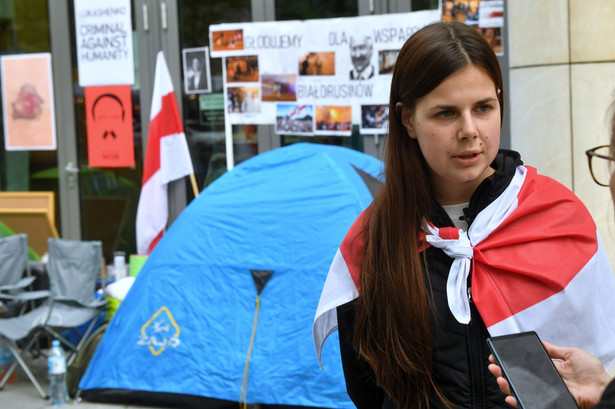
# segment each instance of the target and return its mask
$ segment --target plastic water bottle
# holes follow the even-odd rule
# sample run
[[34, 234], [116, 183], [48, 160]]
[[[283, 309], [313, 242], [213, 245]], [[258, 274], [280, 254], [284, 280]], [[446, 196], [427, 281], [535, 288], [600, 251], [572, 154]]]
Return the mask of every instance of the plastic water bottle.
[[66, 360], [65, 353], [58, 340], [54, 339], [52, 342], [52, 346], [48, 354], [48, 371], [50, 386], [50, 400], [53, 406], [61, 406], [67, 404], [69, 400], [66, 382]]
[[[14, 358], [13, 354], [8, 346], [7, 347], [6, 341], [0, 340], [0, 379], [3, 379], [13, 362], [15, 358]], [[16, 378], [16, 371], [13, 372], [7, 381], [7, 383], [11, 383], [15, 382]]]

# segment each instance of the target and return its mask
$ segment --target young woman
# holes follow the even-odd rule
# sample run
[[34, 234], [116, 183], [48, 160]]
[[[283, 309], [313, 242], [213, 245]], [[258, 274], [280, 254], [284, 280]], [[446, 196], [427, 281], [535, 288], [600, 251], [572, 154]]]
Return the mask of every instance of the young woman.
[[[357, 408], [504, 408], [504, 397], [487, 368], [489, 353], [485, 341], [488, 336], [533, 329], [542, 337], [567, 343], [577, 332], [585, 334], [584, 346], [605, 361], [615, 361], [615, 349], [601, 346], [604, 338], [615, 340], [615, 302], [609, 292], [615, 290], [615, 281], [596, 233], [596, 227], [587, 210], [567, 188], [523, 165], [519, 153], [499, 149], [504, 100], [501, 70], [491, 47], [475, 30], [462, 23], [433, 23], [416, 32], [401, 49], [393, 73], [389, 109], [389, 127], [385, 156], [385, 187], [353, 224], [334, 259], [321, 296], [314, 324], [314, 338], [318, 355], [326, 337], [338, 328], [347, 391]], [[567, 320], [575, 320], [573, 335], [555, 320], [565, 311]], [[585, 300], [588, 296], [596, 300], [595, 308], [605, 310], [598, 315]]]

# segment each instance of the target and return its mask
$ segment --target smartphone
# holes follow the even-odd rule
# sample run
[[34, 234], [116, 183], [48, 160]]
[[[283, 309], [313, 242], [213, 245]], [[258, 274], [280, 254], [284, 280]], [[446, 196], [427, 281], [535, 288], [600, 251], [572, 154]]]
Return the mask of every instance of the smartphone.
[[504, 377], [508, 382], [512, 393], [521, 409], [578, 409], [577, 404], [565, 384], [543, 346], [538, 336], [534, 331], [487, 338], [487, 343], [496, 361], [502, 370]]

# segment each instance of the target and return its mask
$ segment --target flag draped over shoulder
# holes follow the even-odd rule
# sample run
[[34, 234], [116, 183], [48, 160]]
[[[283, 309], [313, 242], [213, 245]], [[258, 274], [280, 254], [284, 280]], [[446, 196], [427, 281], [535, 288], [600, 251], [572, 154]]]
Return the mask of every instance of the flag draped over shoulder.
[[162, 50], [157, 54], [150, 120], [141, 191], [137, 211], [136, 224], [137, 250], [139, 254], [149, 254], [163, 235], [168, 218], [168, 210], [167, 183], [193, 173], [193, 168], [168, 68]]
[[[519, 166], [508, 189], [478, 215], [467, 232], [457, 228], [439, 228], [425, 222], [425, 239], [430, 245], [440, 248], [454, 260], [446, 283], [449, 308], [459, 322], [468, 323], [470, 319], [467, 279], [471, 271], [471, 296], [491, 336], [534, 330], [544, 340], [563, 346], [576, 346], [587, 350], [601, 359], [608, 369], [615, 361], [615, 279], [604, 248], [591, 215], [575, 195], [553, 179], [539, 175], [534, 168]], [[356, 298], [359, 293], [359, 274], [364, 248], [361, 234], [365, 211], [357, 220], [342, 243], [331, 266], [321, 297], [314, 322], [313, 333], [318, 357], [327, 336], [337, 329], [336, 307]]]

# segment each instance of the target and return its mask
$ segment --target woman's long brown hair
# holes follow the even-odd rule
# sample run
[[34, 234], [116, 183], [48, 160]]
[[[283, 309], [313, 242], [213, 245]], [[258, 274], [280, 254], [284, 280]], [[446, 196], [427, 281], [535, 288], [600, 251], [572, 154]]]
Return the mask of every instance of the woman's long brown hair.
[[499, 93], [500, 106], [503, 113], [503, 90], [501, 72], [496, 56], [481, 35], [464, 23], [443, 23], [439, 22], [424, 27], [407, 40], [398, 55], [393, 74], [389, 107], [389, 130], [385, 149], [386, 185], [372, 203], [369, 220], [364, 228], [366, 249], [361, 274], [361, 293], [357, 300], [354, 345], [358, 352], [373, 368], [377, 382], [401, 409], [429, 407], [429, 398], [435, 393], [450, 407], [448, 400], [442, 395], [434, 381], [432, 370], [432, 344], [429, 318], [431, 299], [429, 288], [424, 278], [423, 259], [419, 254], [419, 237], [423, 220], [429, 218], [432, 194], [427, 165], [416, 141], [408, 136], [401, 119], [402, 110], [396, 108], [398, 103], [412, 109], [417, 99], [428, 94], [451, 74], [471, 64], [481, 67], [491, 76]]
[[615, 100], [612, 101], [609, 109], [610, 119], [610, 153], [611, 157], [615, 157]]

